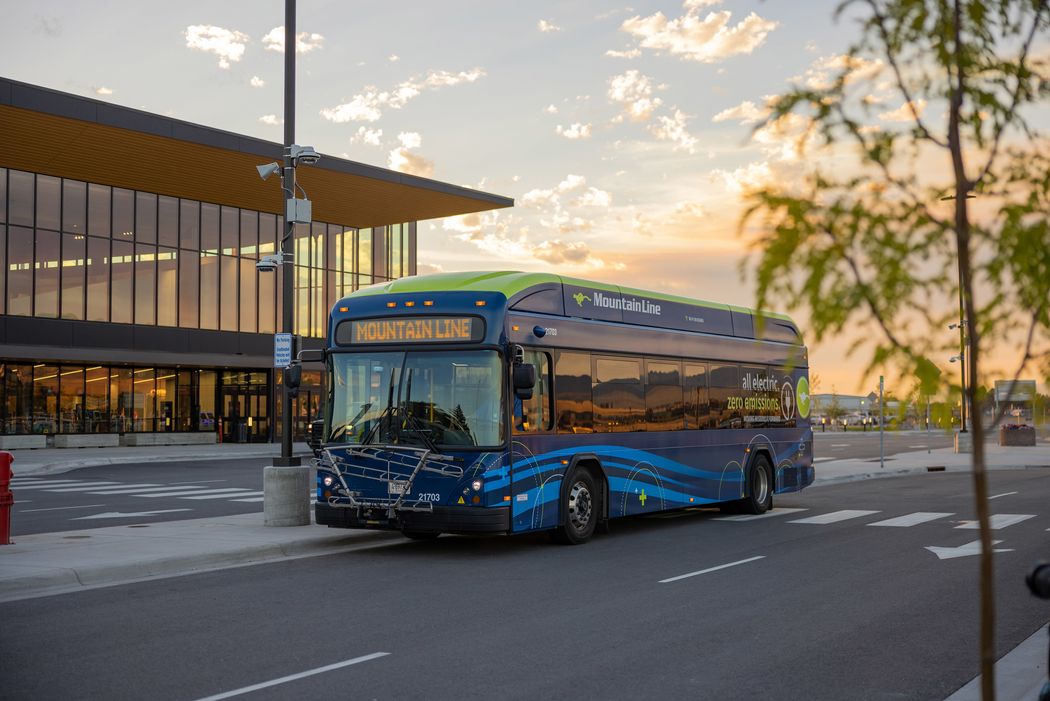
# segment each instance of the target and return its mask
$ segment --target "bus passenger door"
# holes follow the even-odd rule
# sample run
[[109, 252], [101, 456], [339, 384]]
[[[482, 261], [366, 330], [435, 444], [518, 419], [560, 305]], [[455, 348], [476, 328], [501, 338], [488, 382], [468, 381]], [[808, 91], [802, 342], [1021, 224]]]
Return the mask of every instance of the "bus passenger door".
[[526, 350], [523, 362], [533, 364], [536, 368], [537, 381], [531, 399], [521, 400], [511, 391], [510, 429], [511, 433], [510, 468], [511, 526], [514, 533], [557, 526], [557, 514], [563, 466], [558, 458], [552, 454], [556, 440], [553, 417], [553, 399], [551, 391], [551, 357], [549, 353], [537, 350]]

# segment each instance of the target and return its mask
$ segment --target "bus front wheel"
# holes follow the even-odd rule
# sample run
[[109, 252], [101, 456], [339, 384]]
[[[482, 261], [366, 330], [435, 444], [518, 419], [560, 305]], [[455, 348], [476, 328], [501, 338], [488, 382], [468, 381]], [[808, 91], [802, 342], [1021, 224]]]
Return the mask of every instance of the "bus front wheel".
[[752, 461], [748, 477], [748, 494], [740, 503], [742, 510], [746, 513], [755, 515], [764, 513], [772, 509], [773, 473], [769, 460], [763, 455], [758, 455]]
[[575, 469], [568, 482], [568, 487], [562, 496], [561, 505], [563, 523], [551, 533], [555, 542], [572, 545], [585, 543], [593, 535], [599, 518], [600, 496], [596, 482], [592, 474], [587, 469]]

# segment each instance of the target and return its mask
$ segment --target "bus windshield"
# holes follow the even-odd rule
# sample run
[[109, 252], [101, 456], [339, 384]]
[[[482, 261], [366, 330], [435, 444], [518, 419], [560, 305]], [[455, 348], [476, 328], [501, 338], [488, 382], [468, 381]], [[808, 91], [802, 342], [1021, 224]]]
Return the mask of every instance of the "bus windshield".
[[425, 352], [402, 352], [330, 353], [333, 380], [331, 384], [328, 443], [409, 445], [433, 448], [440, 446], [476, 447], [502, 445], [505, 433], [501, 407], [503, 402], [501, 361], [496, 351], [457, 351]]

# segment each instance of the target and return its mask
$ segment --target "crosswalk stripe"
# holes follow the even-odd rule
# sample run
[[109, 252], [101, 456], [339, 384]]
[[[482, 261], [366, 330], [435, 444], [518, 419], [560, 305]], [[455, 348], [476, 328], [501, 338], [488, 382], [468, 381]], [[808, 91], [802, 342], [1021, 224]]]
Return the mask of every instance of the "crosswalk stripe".
[[901, 527], [908, 527], [954, 515], [953, 513], [931, 512], [916, 512], [911, 514], [867, 524], [870, 526]]
[[712, 520], [741, 522], [750, 521], [785, 515], [808, 510], [803, 508], [775, 508], [762, 514], [754, 515], [748, 515], [750, 514], [717, 517]]
[[143, 488], [131, 486], [112, 487], [91, 493], [105, 495], [122, 494], [131, 493], [167, 491], [191, 489], [207, 489], [207, 487], [199, 486], [189, 486], [183, 485], [175, 486], [171, 485], [159, 486], [150, 485], [150, 486]]
[[25, 487], [45, 485], [67, 485], [83, 483], [83, 480], [65, 480], [38, 479], [27, 482], [18, 482], [12, 479], [11, 484], [12, 487], [18, 486]]
[[170, 497], [177, 497], [193, 495], [214, 494], [221, 493], [242, 492], [243, 488], [224, 488], [222, 489], [207, 489], [185, 490], [170, 492], [143, 494], [131, 494], [134, 496], [147, 498]]
[[264, 501], [263, 497], [259, 496], [259, 497], [246, 498], [242, 499], [232, 499], [231, 501], [246, 503], [255, 503]]
[[221, 499], [225, 499], [236, 496], [237, 497], [245, 497], [263, 495], [261, 491], [242, 490], [234, 494], [205, 494], [197, 496], [189, 496], [181, 497], [182, 499], [199, 500]]
[[[91, 486], [87, 487], [81, 486], [76, 487], [58, 488], [49, 491], [56, 493], [85, 492], [99, 489], [99, 486]], [[139, 488], [156, 486], [156, 482], [152, 484], [125, 485], [121, 485], [130, 488]], [[120, 483], [113, 483], [109, 486], [115, 486]]]
[[[1005, 528], [1035, 517], [1035, 515], [1025, 514], [993, 514], [990, 518], [990, 529], [996, 530]], [[979, 528], [979, 523], [976, 521], [966, 521], [954, 528], [959, 529], [968, 529], [975, 530]]]
[[807, 518], [788, 521], [791, 523], [824, 525], [874, 514], [881, 512], [875, 510], [842, 510]]
[[20, 491], [36, 490], [45, 489], [55, 489], [67, 487], [71, 488], [76, 486], [91, 487], [100, 487], [113, 486], [119, 483], [101, 481], [95, 482], [89, 482], [77, 481], [64, 484], [47, 483], [16, 487]]

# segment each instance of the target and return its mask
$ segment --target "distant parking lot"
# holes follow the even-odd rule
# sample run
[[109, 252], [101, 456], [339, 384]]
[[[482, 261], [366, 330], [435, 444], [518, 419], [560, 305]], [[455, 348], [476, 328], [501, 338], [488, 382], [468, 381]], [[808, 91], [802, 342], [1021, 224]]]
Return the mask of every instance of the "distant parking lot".
[[[880, 453], [880, 438], [878, 430], [870, 430], [866, 432], [821, 432], [819, 426], [814, 430], [814, 459], [819, 462], [830, 459], [855, 459], [878, 458]], [[955, 443], [951, 433], [932, 431], [928, 434], [924, 431], [886, 431], [884, 435], [885, 454], [890, 455], [906, 452], [915, 452], [950, 447]]]

